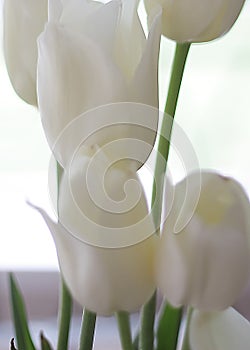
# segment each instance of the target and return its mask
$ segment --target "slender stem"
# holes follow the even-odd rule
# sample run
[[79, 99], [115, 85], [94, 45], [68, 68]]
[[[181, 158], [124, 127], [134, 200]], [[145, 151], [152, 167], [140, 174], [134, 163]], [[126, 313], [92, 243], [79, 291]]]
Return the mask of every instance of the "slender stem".
[[190, 350], [189, 339], [189, 327], [192, 314], [193, 310], [190, 306], [187, 311], [187, 316], [186, 320], [185, 331], [183, 340], [181, 350]]
[[71, 320], [72, 306], [72, 299], [67, 287], [64, 282], [62, 277], [61, 282], [61, 291], [59, 313], [59, 330], [58, 337], [57, 350], [67, 350], [68, 348], [68, 341], [70, 324]]
[[[166, 169], [170, 146], [170, 139], [180, 88], [184, 71], [187, 56], [191, 45], [188, 43], [181, 44], [177, 43], [172, 68], [171, 75], [165, 109], [165, 113], [162, 124], [159, 141], [154, 177], [154, 181], [151, 206], [153, 211], [153, 215], [156, 229], [159, 230], [162, 208], [162, 196], [164, 181], [163, 181]], [[140, 341], [140, 350], [152, 350], [154, 345], [154, 324], [155, 316], [156, 292], [149, 302], [143, 307], [142, 314]], [[168, 118], [170, 114], [172, 118]]]
[[80, 345], [79, 350], [92, 350], [93, 346], [94, 337], [96, 320], [96, 314], [92, 313], [92, 312], [85, 309], [83, 313], [82, 323], [80, 341]]
[[178, 311], [167, 302], [164, 307], [160, 316], [157, 328], [157, 350], [176, 350], [178, 342], [179, 330], [180, 325], [182, 317], [182, 309], [178, 309]]
[[155, 206], [153, 211], [155, 224], [158, 230], [160, 223], [162, 207], [162, 196], [164, 181], [163, 181], [166, 169], [167, 163], [170, 147], [170, 140], [179, 94], [186, 61], [190, 46], [191, 45], [186, 43], [184, 44], [177, 44], [174, 57], [171, 74], [167, 99], [164, 112], [164, 116], [159, 137], [159, 141], [156, 162], [154, 177], [154, 184], [153, 189], [151, 207]]
[[116, 313], [116, 318], [117, 320], [120, 337], [120, 339], [122, 347], [123, 350], [132, 350], [134, 349], [132, 339], [131, 331], [130, 326], [130, 322], [128, 313], [123, 311], [121, 311]]
[[141, 329], [139, 341], [139, 349], [142, 350], [151, 350], [153, 349], [154, 341], [154, 323], [155, 319], [156, 299], [156, 291], [147, 304], [145, 304], [142, 311], [141, 322]]
[[[61, 278], [60, 298], [59, 303], [59, 313], [58, 317], [59, 321], [59, 328], [58, 335], [57, 350], [67, 350], [68, 348], [68, 343], [70, 324], [71, 320], [72, 308], [72, 299], [69, 291], [64, 281], [62, 275]], [[58, 217], [59, 215], [59, 208], [58, 204], [59, 196], [59, 191], [61, 178], [63, 174], [63, 169], [57, 161], [57, 207]]]
[[56, 163], [57, 180], [57, 203], [56, 201], [57, 208], [57, 213], [59, 217], [59, 199], [60, 185], [63, 174], [63, 169], [59, 163], [57, 162]]
[[139, 332], [137, 332], [134, 338], [133, 343], [133, 348], [134, 350], [138, 350], [139, 348]]

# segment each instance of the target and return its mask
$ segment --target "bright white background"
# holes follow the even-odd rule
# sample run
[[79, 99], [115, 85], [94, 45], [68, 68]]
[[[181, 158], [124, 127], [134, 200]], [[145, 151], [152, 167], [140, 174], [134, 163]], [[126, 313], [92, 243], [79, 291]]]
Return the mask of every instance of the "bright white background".
[[[250, 159], [249, 155], [250, 143], [250, 32], [250, 7], [248, 2], [234, 28], [224, 38], [208, 44], [194, 45], [191, 49], [186, 68], [176, 116], [176, 120], [186, 132], [195, 149], [202, 167], [217, 169], [238, 179], [250, 194]], [[47, 171], [50, 154], [43, 132], [37, 110], [21, 101], [14, 92], [11, 86], [5, 69], [2, 48], [0, 54], [0, 214], [0, 270], [13, 269], [57, 269], [56, 253], [50, 234], [38, 214], [28, 207], [25, 202], [27, 198], [51, 212], [47, 186]], [[168, 85], [169, 69], [174, 46], [170, 41], [163, 40], [160, 69], [161, 109], [163, 109], [166, 89]], [[175, 180], [179, 179], [181, 175], [172, 157], [170, 165]]]

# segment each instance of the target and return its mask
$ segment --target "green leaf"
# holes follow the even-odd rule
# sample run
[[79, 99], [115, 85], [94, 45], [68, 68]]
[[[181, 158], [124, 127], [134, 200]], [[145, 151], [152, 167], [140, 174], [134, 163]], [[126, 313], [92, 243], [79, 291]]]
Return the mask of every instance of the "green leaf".
[[[11, 273], [9, 276], [10, 287], [12, 310], [14, 324], [17, 341], [18, 346], [19, 350], [36, 350], [34, 345], [29, 331], [28, 324], [25, 307], [23, 299], [13, 275]], [[15, 349], [14, 344], [14, 340], [11, 344], [13, 350]]]
[[14, 339], [13, 337], [11, 340], [10, 346], [11, 344], [10, 350], [18, 350], [15, 348]]
[[41, 350], [52, 350], [52, 347], [48, 340], [47, 340], [43, 334], [43, 333], [42, 331], [40, 335], [41, 345]]
[[180, 308], [176, 308], [172, 307], [169, 303], [164, 308], [162, 313], [158, 324], [157, 335], [157, 350], [175, 350], [177, 345], [179, 330], [181, 320], [182, 316], [182, 309]]

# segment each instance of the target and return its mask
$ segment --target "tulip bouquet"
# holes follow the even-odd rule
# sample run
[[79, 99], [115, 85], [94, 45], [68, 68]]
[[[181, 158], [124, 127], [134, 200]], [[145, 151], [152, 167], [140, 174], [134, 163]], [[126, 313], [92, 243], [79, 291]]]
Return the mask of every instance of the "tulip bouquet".
[[[84, 308], [79, 345], [80, 350], [93, 349], [96, 317], [116, 315], [122, 350], [231, 350], [247, 350], [250, 346], [250, 324], [232, 306], [248, 281], [250, 274], [250, 244], [249, 199], [239, 183], [214, 171], [200, 170], [195, 153], [183, 130], [173, 122], [186, 61], [192, 43], [211, 41], [227, 33], [237, 19], [244, 4], [244, 0], [144, 0], [148, 26], [145, 30], [138, 16], [138, 0], [112, 0], [106, 3], [88, 0], [4, 0], [4, 49], [7, 68], [14, 89], [23, 100], [37, 107], [40, 113], [44, 131], [53, 155], [49, 169], [49, 186], [58, 221], [53, 221], [43, 209], [29, 202], [43, 217], [53, 237], [56, 246], [62, 281], [57, 350], [68, 350], [68, 337], [70, 326], [72, 297]], [[11, 343], [11, 349], [34, 350], [35, 346], [31, 338], [22, 297], [13, 276], [10, 276], [12, 301], [16, 338]], [[160, 114], [158, 103], [158, 70], [160, 39], [162, 35], [176, 42], [165, 111]], [[175, 185], [168, 175], [167, 164], [170, 146], [180, 153], [187, 170], [187, 176]], [[150, 210], [138, 171], [146, 166], [153, 172], [152, 198]], [[140, 324], [134, 338], [131, 329], [129, 314], [140, 310]], [[41, 335], [41, 350], [53, 349], [49, 341]], [[156, 307], [157, 294], [161, 303], [160, 309]], [[177, 137], [170, 137], [173, 128]], [[189, 172], [190, 163], [196, 171]], [[56, 173], [56, 183], [51, 180]]]

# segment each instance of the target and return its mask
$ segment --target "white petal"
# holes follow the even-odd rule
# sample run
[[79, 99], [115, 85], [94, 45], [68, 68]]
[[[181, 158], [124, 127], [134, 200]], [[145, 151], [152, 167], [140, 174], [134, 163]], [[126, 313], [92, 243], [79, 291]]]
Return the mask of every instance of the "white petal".
[[[168, 218], [165, 223], [163, 228], [161, 248], [159, 254], [157, 275], [159, 287], [171, 304], [178, 306], [183, 304], [188, 305], [204, 310], [221, 310], [233, 304], [248, 281], [250, 269], [249, 230], [249, 201], [240, 185], [236, 181], [211, 173], [202, 173], [202, 185], [198, 205], [189, 222], [183, 230], [177, 234], [173, 233], [178, 214], [185, 200], [184, 181], [177, 185], [172, 209]], [[191, 189], [195, 189], [195, 185], [199, 175], [195, 173], [189, 176]]]
[[148, 211], [146, 200], [140, 180], [133, 170], [114, 164], [101, 149], [94, 150], [90, 148], [86, 154], [86, 148], [81, 148], [72, 160], [65, 171], [61, 181], [59, 201], [59, 215], [61, 223], [65, 226], [67, 230], [80, 239], [90, 244], [103, 247], [115, 248], [133, 245], [151, 236], [155, 231], [151, 215]]
[[235, 310], [232, 307], [222, 312], [204, 312], [194, 311], [191, 318], [189, 338], [191, 350], [248, 350], [250, 342], [250, 323]]
[[163, 16], [163, 32], [165, 35], [168, 34], [170, 38], [179, 41], [183, 42], [188, 41], [192, 41], [204, 31], [209, 25], [213, 20], [220, 7], [223, 0], [211, 0], [210, 2], [193, 0], [185, 1], [178, 1], [178, 0], [174, 2], [174, 4], [170, 1], [166, 1], [166, 6], [164, 9], [164, 14], [167, 14], [167, 18]]
[[58, 139], [54, 146], [53, 151], [57, 158], [64, 168], [65, 168], [74, 156], [74, 154], [81, 145], [92, 147], [96, 145], [103, 147], [110, 158], [111, 163], [119, 162], [128, 167], [133, 167], [133, 169], [138, 169], [144, 164], [152, 150], [156, 138], [158, 123], [158, 109], [152, 107], [145, 104], [124, 102], [122, 103], [115, 103], [98, 107], [90, 110], [80, 115], [66, 127]]
[[115, 312], [121, 310], [132, 312], [137, 311], [144, 303], [148, 301], [155, 289], [153, 269], [153, 261], [157, 237], [151, 237], [147, 240], [130, 247], [119, 249], [97, 248], [80, 241], [65, 231], [62, 231], [60, 242], [57, 246], [58, 255], [61, 269], [65, 279], [75, 299], [83, 306], [99, 315], [111, 315]]
[[163, 9], [163, 33], [165, 36], [178, 42], [203, 42], [212, 40], [222, 35], [230, 29], [237, 18], [244, 3], [244, 0], [213, 0], [209, 1], [199, 0], [174, 0], [145, 0], [145, 4], [148, 11], [150, 11], [156, 4], [160, 4]]
[[59, 21], [62, 14], [63, 9], [63, 5], [61, 0], [48, 0], [48, 20], [49, 22], [53, 21], [54, 22]]
[[87, 244], [83, 241], [76, 238], [70, 233], [60, 224], [55, 224], [41, 208], [33, 206], [42, 215], [50, 230], [54, 239], [56, 247], [61, 271], [68, 286], [74, 298], [84, 307], [100, 315], [108, 316], [119, 310], [131, 312], [137, 311], [144, 303], [148, 301], [155, 289], [154, 274], [153, 263], [158, 238], [154, 235], [147, 239], [141, 242], [131, 246], [117, 249], [100, 248]]
[[74, 31], [80, 35], [86, 36], [97, 44], [107, 54], [112, 55], [113, 53], [116, 30], [118, 20], [121, 8], [121, 5], [119, 1], [110, 1], [109, 3], [105, 4], [96, 1], [80, 0], [74, 0], [68, 1], [64, 1], [63, 12], [59, 22], [66, 28]]
[[46, 28], [44, 32], [39, 39], [38, 80], [38, 90], [39, 106], [43, 125], [48, 142], [52, 150], [56, 140], [66, 125], [83, 112], [94, 107], [121, 99], [122, 91], [122, 79], [119, 72], [113, 64], [111, 59], [104, 54], [100, 47], [86, 37], [64, 29], [58, 25], [50, 23]]
[[[148, 107], [147, 112], [143, 106], [139, 109], [138, 102], [158, 107], [158, 91], [157, 70], [160, 34], [160, 19], [158, 13], [147, 41], [142, 31], [141, 25], [136, 11], [137, 3], [131, 0], [125, 3], [121, 18], [119, 18], [120, 5], [116, 0], [105, 5], [86, 1], [73, 0], [66, 3], [60, 20], [61, 25], [54, 23], [47, 25], [39, 40], [38, 85], [39, 106], [41, 113], [43, 126], [50, 146], [61, 165], [65, 167], [79, 145], [88, 137], [88, 145], [98, 144], [101, 148], [105, 144], [110, 144], [109, 155], [113, 152], [113, 161], [117, 160], [118, 156], [135, 160], [138, 169], [145, 162], [152, 150], [155, 140], [158, 123], [158, 111]], [[119, 30], [124, 29], [123, 47], [130, 53], [129, 61], [133, 66], [133, 76], [128, 83], [126, 74], [120, 70], [113, 57], [115, 34], [117, 25]], [[92, 109], [95, 107], [123, 101], [130, 101], [138, 103], [134, 107], [122, 105], [108, 109]], [[138, 62], [133, 60], [134, 46], [139, 47]], [[134, 42], [132, 46], [126, 46], [130, 39]], [[122, 140], [119, 145], [110, 142]], [[136, 35], [131, 31], [130, 24], [135, 30]], [[129, 151], [124, 155], [124, 149]], [[83, 19], [78, 19], [81, 14]]]
[[133, 79], [129, 85], [129, 96], [132, 101], [143, 103], [153, 106], [158, 107], [158, 64], [160, 43], [161, 33], [161, 12], [159, 8], [159, 11], [155, 14], [153, 22], [149, 32], [149, 34], [143, 50], [141, 60], [136, 69]]
[[237, 19], [241, 11], [244, 4], [245, 0], [230, 0], [228, 1], [223, 1], [220, 8], [217, 12], [213, 20], [209, 25], [194, 41], [198, 42], [205, 41], [209, 41], [219, 37], [223, 35], [229, 31]]
[[42, 31], [47, 20], [48, 13], [47, 0], [41, 0], [37, 1], [31, 0], [6, 0], [4, 4], [4, 50], [6, 63], [9, 75], [13, 86], [17, 94], [24, 100], [30, 104], [37, 105], [36, 84], [37, 52], [37, 37]]
[[125, 77], [128, 82], [130, 81], [134, 74], [135, 70], [141, 59], [143, 51], [145, 46], [146, 40], [140, 20], [137, 13], [138, 4], [139, 0], [127, 0], [122, 2], [122, 11], [120, 19], [117, 30], [117, 34], [115, 47], [116, 61], [119, 66], [122, 70]]

